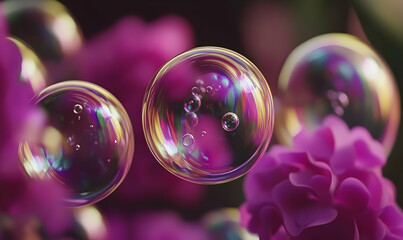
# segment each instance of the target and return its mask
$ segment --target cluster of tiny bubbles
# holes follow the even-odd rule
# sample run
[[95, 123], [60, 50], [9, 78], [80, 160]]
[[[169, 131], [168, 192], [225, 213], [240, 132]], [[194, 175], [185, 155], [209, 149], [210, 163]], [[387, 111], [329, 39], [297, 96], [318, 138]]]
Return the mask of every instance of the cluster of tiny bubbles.
[[275, 134], [279, 141], [285, 144], [290, 144], [292, 138], [303, 128], [313, 129], [320, 125], [325, 116], [332, 114], [341, 117], [350, 127], [363, 126], [371, 133], [372, 137], [382, 143], [385, 154], [389, 154], [394, 144], [400, 119], [400, 98], [394, 77], [390, 69], [377, 53], [365, 44], [353, 36], [346, 34], [325, 34], [309, 40], [298, 47], [290, 54], [284, 65], [279, 78], [279, 97], [281, 101], [281, 107], [276, 116], [276, 125]]
[[202, 224], [205, 228], [209, 234], [209, 239], [214, 240], [221, 240], [225, 239], [230, 240], [258, 240], [259, 237], [250, 233], [244, 228], [240, 225], [240, 214], [238, 209], [234, 208], [223, 208], [225, 209], [220, 209], [209, 212], [203, 216], [202, 220]]
[[143, 104], [143, 128], [148, 146], [155, 157], [168, 171], [181, 178], [195, 183], [206, 184], [216, 184], [230, 181], [243, 175], [252, 168], [265, 152], [271, 139], [274, 122], [274, 112], [272, 95], [265, 79], [258, 69], [248, 60], [239, 54], [227, 49], [216, 47], [199, 47], [183, 53], [172, 59], [162, 67], [148, 87]]
[[31, 178], [48, 179], [53, 179], [62, 184], [69, 193], [64, 202], [69, 206], [82, 206], [96, 202], [104, 198], [117, 188], [128, 172], [132, 161], [134, 149], [134, 141], [133, 132], [130, 120], [124, 108], [114, 96], [104, 89], [94, 84], [81, 81], [66, 81], [49, 86], [35, 96], [31, 102], [45, 115], [45, 120], [38, 136], [25, 139], [20, 143], [19, 150], [20, 160], [25, 171]]
[[[10, 52], [8, 58], [21, 58], [16, 61], [21, 63], [15, 73], [20, 76], [15, 76], [16, 79], [23, 84], [27, 84], [32, 91], [32, 93], [37, 93], [44, 89], [48, 84], [48, 80], [47, 73], [46, 69], [39, 58], [36, 54], [30, 47], [20, 40], [11, 36], [7, 38], [8, 49]], [[10, 60], [9, 63], [14, 62], [14, 60]], [[9, 66], [10, 69], [15, 66]]]
[[44, 62], [59, 62], [62, 58], [75, 52], [82, 46], [83, 40], [81, 30], [66, 8], [62, 4], [55, 0], [20, 0], [16, 1], [5, 1], [2, 5], [8, 24], [10, 34], [21, 39], [32, 47], [38, 54]]

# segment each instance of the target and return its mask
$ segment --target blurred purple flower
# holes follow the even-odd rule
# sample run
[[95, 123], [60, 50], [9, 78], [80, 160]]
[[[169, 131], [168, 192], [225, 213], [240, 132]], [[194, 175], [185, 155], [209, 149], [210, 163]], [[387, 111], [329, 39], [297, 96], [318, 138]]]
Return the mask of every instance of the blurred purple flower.
[[[35, 124], [40, 122], [42, 116], [30, 105], [29, 101], [33, 95], [33, 91], [29, 84], [20, 81], [21, 67], [22, 57], [16, 45], [6, 38], [7, 34], [4, 18], [0, 8], [0, 111], [2, 114], [0, 121], [2, 128], [0, 132], [0, 185], [1, 192], [0, 203], [0, 214], [7, 217], [12, 223], [11, 235], [22, 239], [32, 237], [34, 233], [29, 233], [25, 234], [21, 229], [28, 228], [36, 229], [38, 232], [42, 229], [47, 236], [52, 237], [59, 236], [71, 226], [73, 222], [71, 210], [60, 206], [60, 202], [64, 192], [59, 185], [52, 182], [33, 181], [29, 181], [23, 173], [19, 164], [18, 151], [17, 152], [20, 137]], [[0, 238], [3, 237], [3, 227], [4, 222], [0, 220]]]
[[381, 168], [387, 161], [381, 145], [371, 137], [367, 130], [361, 127], [356, 127], [350, 130], [344, 122], [335, 116], [328, 116], [320, 127], [313, 133], [304, 130], [293, 139], [293, 148], [289, 149], [282, 146], [273, 146], [269, 152], [263, 157], [247, 176], [244, 187], [247, 201], [241, 207], [242, 222], [251, 232], [258, 233], [261, 239], [273, 239], [277, 240], [290, 239], [301, 240], [332, 239], [336, 240], [381, 239], [403, 239], [403, 214], [395, 201], [395, 190], [393, 184], [382, 176]]
[[126, 179], [112, 196], [117, 196], [117, 200], [124, 199], [129, 201], [136, 200], [163, 199], [179, 204], [192, 204], [199, 200], [203, 192], [200, 186], [183, 181], [167, 172], [153, 157], [145, 141], [142, 126], [142, 102], [147, 86], [162, 65], [176, 55], [191, 48], [193, 44], [193, 35], [190, 26], [181, 18], [174, 16], [167, 16], [149, 24], [135, 17], [128, 17], [121, 20], [114, 26], [86, 44], [81, 52], [74, 61], [77, 74], [80, 79], [100, 85], [116, 96], [126, 109], [131, 119], [135, 136], [135, 150], [133, 164]]

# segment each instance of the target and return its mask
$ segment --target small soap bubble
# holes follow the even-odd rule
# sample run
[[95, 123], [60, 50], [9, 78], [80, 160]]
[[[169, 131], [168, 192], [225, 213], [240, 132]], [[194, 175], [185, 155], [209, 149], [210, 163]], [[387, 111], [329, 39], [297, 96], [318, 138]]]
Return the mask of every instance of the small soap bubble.
[[83, 108], [80, 104], [75, 104], [73, 110], [74, 113], [76, 114], [80, 114], [82, 112]]
[[192, 95], [190, 99], [185, 102], [184, 106], [184, 110], [189, 113], [190, 112], [195, 112], [200, 108], [201, 102], [200, 98], [198, 96]]
[[201, 93], [202, 93], [199, 87], [193, 87], [192, 90], [191, 89], [193, 95], [200, 97]]
[[[80, 81], [67, 81], [47, 87], [32, 99], [33, 105], [43, 112], [47, 119], [43, 127], [43, 133], [34, 140], [28, 139], [21, 141], [19, 148], [20, 158], [23, 168], [30, 177], [42, 179], [54, 179], [66, 189], [69, 195], [65, 200], [66, 205], [73, 206], [82, 206], [96, 202], [104, 198], [114, 191], [123, 180], [127, 173], [131, 164], [134, 148], [133, 130], [126, 111], [116, 98], [104, 89], [94, 84]], [[85, 107], [91, 108], [91, 112], [83, 111], [83, 105], [76, 102], [85, 102]], [[78, 112], [82, 117], [80, 121], [76, 121]], [[110, 159], [108, 164], [105, 164], [105, 159]]]
[[232, 131], [236, 129], [239, 125], [239, 121], [238, 117], [235, 113], [229, 112], [225, 114], [222, 119], [222, 127], [227, 131]]
[[189, 134], [185, 134], [182, 138], [182, 143], [185, 147], [189, 147], [189, 146], [193, 145], [194, 141], [194, 139], [193, 135]]
[[216, 184], [230, 181], [240, 177], [250, 170], [266, 151], [272, 134], [274, 121], [274, 111], [272, 98], [270, 90], [264, 77], [252, 63], [241, 55], [230, 50], [216, 47], [201, 47], [186, 52], [175, 57], [162, 67], [148, 87], [143, 104], [143, 128], [148, 145], [159, 163], [176, 176], [189, 181], [202, 184]]
[[185, 123], [188, 128], [192, 128], [196, 126], [198, 123], [198, 119], [197, 114], [193, 112], [188, 112], [190, 113], [186, 113], [185, 119]]
[[281, 102], [281, 107], [276, 118], [276, 136], [280, 142], [291, 145], [291, 139], [303, 128], [314, 129], [319, 126], [324, 118], [330, 114], [335, 114], [342, 118], [350, 128], [356, 126], [363, 126], [371, 133], [372, 137], [381, 142], [386, 154], [390, 152], [394, 144], [400, 119], [400, 98], [394, 77], [390, 69], [377, 53], [364, 43], [349, 34], [326, 34], [307, 41], [294, 50], [289, 56], [284, 65], [279, 78], [279, 98]]

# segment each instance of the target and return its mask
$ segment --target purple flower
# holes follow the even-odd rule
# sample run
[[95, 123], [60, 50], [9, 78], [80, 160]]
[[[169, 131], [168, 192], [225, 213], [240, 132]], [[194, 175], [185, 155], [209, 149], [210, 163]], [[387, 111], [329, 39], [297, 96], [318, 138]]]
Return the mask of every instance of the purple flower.
[[147, 86], [162, 65], [176, 55], [191, 48], [193, 44], [192, 30], [186, 21], [176, 16], [167, 16], [148, 24], [135, 17], [127, 17], [121, 20], [117, 24], [86, 44], [79, 55], [74, 59], [75, 69], [79, 79], [92, 82], [106, 89], [119, 99], [127, 111], [131, 119], [135, 136], [135, 150], [132, 167], [125, 180], [109, 200], [115, 196], [117, 201], [127, 200], [131, 202], [134, 200], [147, 201], [151, 199], [166, 200], [179, 204], [193, 204], [199, 200], [203, 193], [202, 187], [179, 179], [168, 172], [154, 159], [146, 143], [142, 128], [142, 103]]
[[335, 116], [328, 116], [320, 127], [313, 133], [303, 129], [293, 140], [293, 148], [289, 149], [282, 146], [273, 146], [251, 171], [247, 177], [244, 186], [247, 201], [241, 207], [241, 213], [242, 222], [251, 232], [258, 233], [261, 239], [273, 239], [278, 240], [289, 239], [302, 240], [331, 239], [337, 240], [382, 239], [403, 239], [403, 214], [395, 201], [395, 190], [393, 184], [382, 176], [381, 168], [387, 161], [381, 145], [371, 137], [367, 130], [361, 127], [356, 127], [350, 130], [344, 122]]
[[[34, 129], [42, 123], [43, 117], [39, 112], [30, 105], [29, 101], [32, 97], [34, 93], [31, 87], [28, 83], [20, 81], [22, 57], [18, 47], [11, 41], [6, 39], [7, 33], [4, 18], [0, 8], [0, 110], [1, 114], [0, 123], [2, 129], [0, 133], [0, 187], [1, 191], [0, 204], [0, 215], [7, 221], [13, 222], [10, 234], [19, 238], [23, 238], [21, 234], [26, 234], [21, 229], [26, 228], [30, 228], [43, 231], [46, 236], [51, 237], [59, 236], [71, 226], [73, 222], [71, 210], [61, 206], [61, 200], [64, 195], [64, 190], [58, 185], [52, 182], [34, 181], [29, 181], [23, 172], [19, 163], [18, 150], [18, 145], [21, 137], [30, 133], [26, 132]], [[4, 236], [0, 230], [0, 238]], [[3, 226], [0, 226], [1, 231]]]

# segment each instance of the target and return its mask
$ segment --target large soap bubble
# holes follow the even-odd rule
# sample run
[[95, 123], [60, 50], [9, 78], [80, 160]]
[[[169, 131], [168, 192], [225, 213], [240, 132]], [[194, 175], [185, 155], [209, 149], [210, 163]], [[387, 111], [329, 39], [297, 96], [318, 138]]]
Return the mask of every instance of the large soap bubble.
[[67, 205], [80, 206], [96, 202], [107, 196], [121, 183], [128, 172], [132, 161], [134, 146], [133, 132], [130, 120], [125, 110], [115, 97], [99, 86], [81, 81], [67, 81], [47, 87], [33, 98], [33, 104], [39, 108], [45, 117], [43, 127], [38, 136], [27, 136], [25, 140], [20, 143], [19, 151], [22, 164], [29, 177], [44, 179], [53, 179], [59, 182], [65, 187], [69, 194], [65, 201]]
[[166, 169], [175, 175], [191, 182], [210, 184], [225, 182], [238, 178], [247, 172], [265, 152], [272, 134], [274, 118], [274, 113], [271, 93], [265, 79], [259, 71], [249, 60], [235, 52], [226, 49], [215, 47], [201, 47], [186, 52], [174, 58], [162, 67], [148, 87], [143, 106], [143, 127], [148, 145], [156, 158]]
[[367, 128], [374, 138], [382, 142], [386, 155], [390, 152], [394, 143], [400, 119], [400, 99], [397, 87], [392, 73], [384, 61], [368, 46], [351, 35], [343, 34], [326, 34], [312, 39], [302, 44], [290, 54], [283, 67], [279, 80], [279, 95], [282, 105], [276, 119], [276, 136], [284, 143], [290, 143], [292, 137], [296, 135], [302, 127], [313, 129], [319, 125], [326, 115], [333, 114], [340, 116], [350, 127], [361, 126]]

